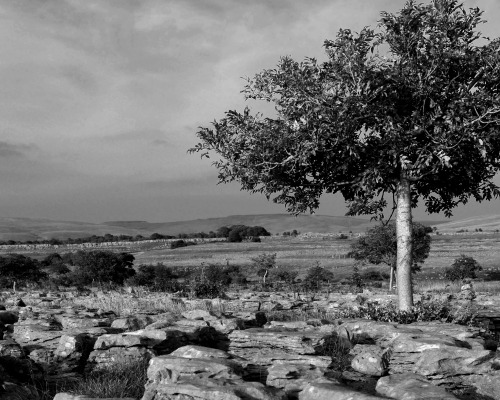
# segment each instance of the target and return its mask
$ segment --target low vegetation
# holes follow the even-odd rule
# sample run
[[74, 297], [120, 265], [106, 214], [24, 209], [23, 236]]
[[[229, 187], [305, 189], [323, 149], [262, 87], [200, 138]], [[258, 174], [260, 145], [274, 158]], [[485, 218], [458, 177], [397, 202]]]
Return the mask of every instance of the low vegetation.
[[444, 275], [445, 278], [451, 281], [458, 281], [466, 279], [473, 279], [477, 278], [477, 272], [482, 270], [481, 265], [473, 258], [469, 256], [462, 254], [453, 263], [450, 267], [445, 270]]
[[45, 240], [38, 240], [18, 241], [12, 240], [0, 241], [0, 245], [37, 245], [41, 244], [56, 245], [95, 243], [130, 242], [135, 242], [149, 240], [182, 239], [190, 239], [199, 238], [203, 239], [214, 238], [226, 238], [230, 241], [240, 242], [245, 239], [262, 236], [270, 236], [270, 233], [264, 228], [259, 226], [233, 225], [220, 227], [217, 231], [203, 232], [181, 233], [174, 235], [169, 235], [158, 233], [154, 233], [148, 236], [144, 236], [139, 234], [134, 236], [128, 235], [111, 235], [113, 234], [96, 235], [80, 238], [71, 238], [61, 239], [53, 238]]

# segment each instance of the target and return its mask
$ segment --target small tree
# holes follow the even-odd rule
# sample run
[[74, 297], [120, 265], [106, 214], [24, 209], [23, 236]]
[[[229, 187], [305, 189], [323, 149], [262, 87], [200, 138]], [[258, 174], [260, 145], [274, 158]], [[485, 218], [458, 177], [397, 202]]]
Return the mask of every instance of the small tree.
[[258, 275], [262, 277], [262, 284], [265, 285], [266, 283], [266, 279], [268, 275], [270, 270], [276, 268], [276, 259], [277, 253], [263, 253], [258, 256], [250, 259], [257, 270]]
[[397, 14], [382, 12], [379, 32], [366, 28], [355, 34], [348, 29], [340, 30], [336, 39], [324, 42], [328, 60], [321, 64], [311, 57], [300, 63], [288, 57], [283, 57], [276, 68], [263, 71], [248, 81], [244, 91], [246, 98], [274, 102], [276, 114], [266, 119], [259, 114], [252, 115], [248, 107], [241, 113], [229, 110], [223, 119], [214, 122], [213, 129], [201, 128], [198, 132], [200, 143], [190, 150], [208, 158], [212, 151], [221, 157], [215, 161], [221, 183], [238, 181], [244, 190], [265, 195], [294, 213], [317, 210], [323, 193], [341, 193], [349, 205], [349, 214], [374, 214], [380, 217], [390, 197], [396, 212], [398, 297], [400, 310], [408, 310], [414, 305], [411, 278], [412, 258], [412, 210], [422, 198], [429, 213], [443, 212], [450, 217], [453, 208], [471, 198], [480, 201], [500, 196], [500, 191], [492, 180], [500, 167], [500, 79], [500, 40], [483, 39], [476, 28], [482, 22], [482, 12], [476, 8], [468, 10], [456, 0], [432, 0], [428, 5], [409, 0]]
[[469, 256], [463, 254], [454, 261], [450, 268], [446, 269], [444, 274], [445, 278], [454, 281], [466, 279], [473, 279], [477, 278], [477, 272], [482, 270], [481, 265], [473, 258]]
[[362, 277], [357, 266], [354, 266], [352, 275], [351, 276], [349, 280], [353, 288], [358, 291], [362, 291], [362, 289], [364, 286], [363, 278]]
[[316, 266], [309, 269], [304, 281], [305, 288], [316, 291], [320, 289], [323, 282], [329, 282], [334, 279], [333, 273], [329, 271], [317, 264]]
[[[393, 279], [397, 264], [397, 244], [396, 225], [393, 221], [387, 224], [380, 224], [368, 230], [365, 235], [352, 242], [350, 256], [359, 261], [365, 261], [377, 265], [382, 263], [390, 266], [389, 287], [391, 291], [393, 287]], [[412, 273], [418, 272], [421, 268], [421, 265], [429, 255], [431, 239], [430, 233], [433, 229], [418, 223], [412, 223]]]

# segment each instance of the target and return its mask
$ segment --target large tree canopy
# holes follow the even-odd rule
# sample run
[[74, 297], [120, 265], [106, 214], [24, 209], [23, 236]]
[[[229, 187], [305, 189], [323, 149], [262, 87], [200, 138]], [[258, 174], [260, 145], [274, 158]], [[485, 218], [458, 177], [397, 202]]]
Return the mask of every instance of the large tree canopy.
[[220, 182], [238, 181], [245, 190], [262, 193], [296, 213], [315, 210], [319, 205], [320, 196], [325, 193], [341, 193], [349, 204], [351, 214], [375, 214], [381, 217], [388, 198], [395, 202], [398, 236], [398, 282], [400, 309], [412, 306], [411, 271], [411, 209], [422, 198], [427, 211], [451, 214], [452, 209], [472, 197], [479, 201], [488, 200], [500, 194], [492, 179], [500, 166], [500, 41], [483, 39], [476, 29], [482, 21], [480, 9], [467, 10], [455, 0], [435, 0], [425, 6], [410, 0], [398, 14], [382, 13], [378, 32], [367, 28], [356, 34], [346, 29], [340, 30], [335, 40], [325, 42], [327, 61], [320, 63], [312, 57], [299, 63], [288, 57], [282, 58], [275, 69], [265, 70], [249, 80], [244, 90], [247, 99], [263, 100], [275, 103], [276, 115], [265, 119], [261, 114], [252, 115], [248, 107], [241, 113], [230, 111], [210, 128], [202, 128], [197, 132], [201, 142], [192, 149], [208, 157], [212, 151], [221, 157], [213, 162], [218, 169]]

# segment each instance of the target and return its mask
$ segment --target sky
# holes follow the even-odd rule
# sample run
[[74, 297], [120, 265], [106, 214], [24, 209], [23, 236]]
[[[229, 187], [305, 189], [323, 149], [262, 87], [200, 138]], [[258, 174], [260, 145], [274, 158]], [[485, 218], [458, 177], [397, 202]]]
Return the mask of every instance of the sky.
[[[207, 161], [186, 151], [197, 143], [196, 130], [224, 116], [225, 111], [235, 109], [241, 111], [246, 105], [241, 91], [245, 83], [244, 78], [275, 66], [281, 56], [289, 55], [298, 60], [308, 57], [323, 58], [323, 40], [333, 39], [340, 27], [358, 31], [367, 25], [375, 27], [381, 11], [397, 12], [405, 1], [384, 0], [0, 0], [0, 217], [20, 217], [99, 222], [114, 220], [142, 220], [162, 222], [218, 217], [236, 214], [286, 213], [284, 206], [268, 202], [263, 195], [243, 193], [237, 184], [217, 185], [217, 170]], [[488, 23], [481, 26], [482, 32], [492, 38], [500, 36], [500, 2], [496, 0], [466, 0], [466, 6], [480, 6]], [[500, 212], [500, 199], [488, 203], [467, 205], [456, 210], [456, 218]], [[324, 196], [318, 214], [343, 215], [347, 211], [340, 196]], [[419, 209], [416, 217], [424, 218], [425, 214]]]

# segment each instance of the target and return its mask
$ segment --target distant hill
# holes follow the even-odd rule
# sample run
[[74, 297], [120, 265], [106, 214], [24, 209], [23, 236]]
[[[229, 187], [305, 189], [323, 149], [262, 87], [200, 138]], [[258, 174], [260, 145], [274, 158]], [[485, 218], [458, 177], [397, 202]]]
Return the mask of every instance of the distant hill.
[[368, 219], [340, 216], [314, 215], [300, 215], [296, 217], [288, 214], [259, 214], [257, 215], [235, 215], [225, 217], [161, 223], [150, 223], [143, 221], [115, 221], [105, 222], [104, 224], [111, 226], [137, 229], [165, 234], [175, 235], [181, 233], [203, 232], [216, 231], [219, 227], [235, 225], [260, 226], [265, 228], [273, 234], [291, 231], [295, 229], [300, 232], [317, 232], [321, 233], [328, 232], [350, 231], [357, 232], [363, 231], [374, 223]]
[[479, 216], [467, 218], [455, 221], [447, 221], [443, 223], [438, 226], [438, 231], [444, 233], [454, 233], [461, 230], [468, 230], [469, 232], [473, 232], [477, 229], [481, 229], [485, 232], [489, 232], [497, 230], [500, 230], [500, 214], [493, 215]]
[[14, 240], [18, 241], [39, 240], [55, 238], [59, 239], [87, 237], [94, 235], [103, 235], [107, 233], [117, 235], [121, 234], [134, 236], [146, 233], [137, 229], [101, 224], [71, 221], [58, 221], [46, 219], [20, 218], [0, 218], [0, 240]]
[[[145, 221], [110, 221], [102, 223], [92, 223], [72, 221], [60, 221], [45, 219], [21, 218], [0, 218], [0, 240], [11, 240], [22, 241], [33, 240], [77, 238], [106, 234], [135, 236], [140, 235], [147, 237], [154, 233], [159, 233], [169, 235], [176, 235], [182, 233], [190, 233], [216, 231], [219, 227], [235, 225], [262, 226], [273, 234], [296, 230], [302, 233], [311, 232], [323, 233], [330, 232], [362, 232], [375, 224], [367, 218], [321, 215], [301, 215], [296, 217], [288, 214], [260, 214], [256, 215], [235, 215], [224, 217], [171, 222], [153, 223]], [[441, 227], [451, 224], [461, 227], [460, 221], [442, 223], [434, 221], [419, 221], [434, 226], [440, 224], [439, 231], [446, 232]], [[500, 226], [500, 215], [497, 219], [498, 226]]]

